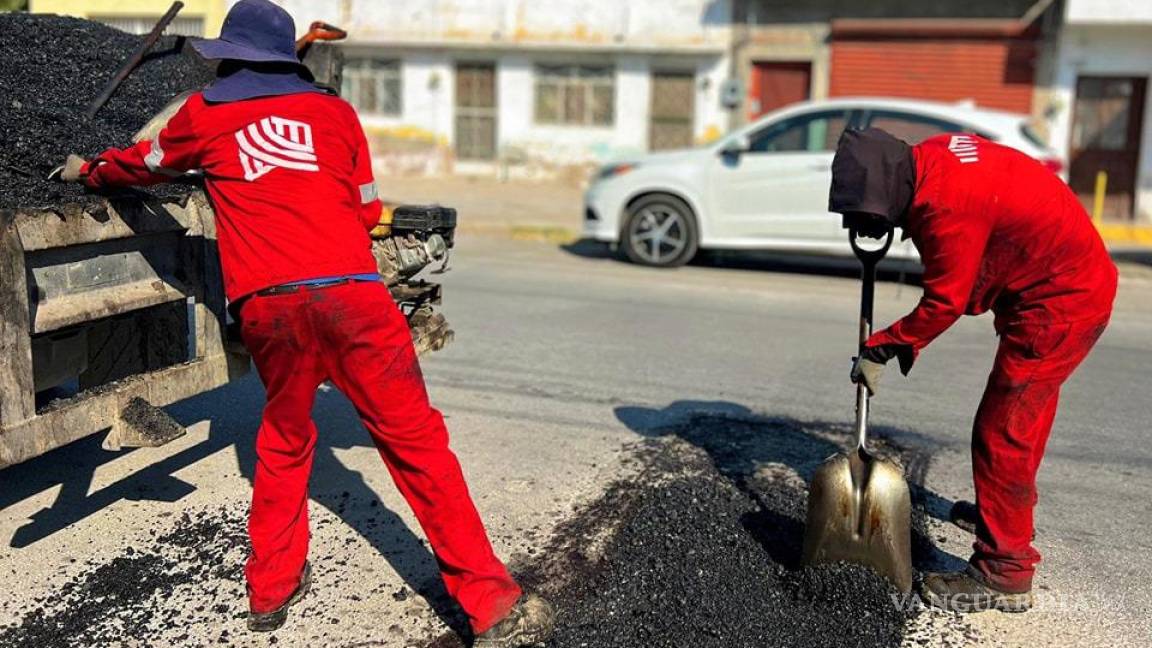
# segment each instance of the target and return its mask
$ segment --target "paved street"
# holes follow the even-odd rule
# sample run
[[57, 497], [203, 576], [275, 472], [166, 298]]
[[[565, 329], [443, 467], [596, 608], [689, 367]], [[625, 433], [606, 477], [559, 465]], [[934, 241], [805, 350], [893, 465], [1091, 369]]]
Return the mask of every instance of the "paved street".
[[[594, 248], [471, 236], [461, 239], [453, 271], [445, 276], [445, 312], [457, 332], [456, 343], [423, 363], [434, 401], [444, 412], [480, 510], [489, 523], [498, 553], [514, 562], [533, 559], [555, 525], [624, 471], [630, 445], [652, 430], [700, 411], [791, 418], [805, 423], [850, 421], [853, 391], [846, 377], [854, 343], [858, 282], [842, 273], [752, 258], [661, 272], [618, 263]], [[1152, 414], [1148, 360], [1152, 351], [1152, 280], [1125, 277], [1112, 325], [1094, 353], [1066, 388], [1041, 479], [1037, 545], [1045, 557], [1038, 579], [1039, 609], [1023, 615], [988, 614], [968, 619], [970, 636], [950, 636], [951, 645], [1143, 646], [1151, 634], [1152, 543], [1144, 526], [1152, 516], [1152, 447], [1147, 437]], [[178, 543], [186, 511], [242, 525], [252, 467], [251, 439], [260, 415], [261, 389], [253, 377], [169, 409], [191, 432], [165, 448], [111, 455], [89, 440], [0, 473], [0, 623], [21, 622], [44, 599], [83, 581], [92, 564], [105, 566], [132, 549], [204, 560], [195, 543]], [[436, 571], [419, 532], [345, 399], [325, 390], [315, 408], [321, 439], [313, 480], [315, 591], [276, 639], [280, 646], [409, 646], [441, 633], [445, 626], [418, 591], [436, 600]], [[873, 405], [875, 423], [896, 439], [932, 454], [924, 486], [944, 500], [971, 497], [968, 428], [996, 347], [989, 318], [967, 318], [924, 353], [909, 380], [891, 371]], [[120, 645], [214, 644], [265, 645], [272, 640], [245, 634], [241, 580], [235, 569], [148, 593], [147, 614], [125, 625]], [[877, 323], [897, 318], [915, 303], [919, 289], [886, 281], [878, 292]], [[966, 559], [968, 540], [961, 531], [934, 522], [932, 535], [944, 552]], [[227, 530], [198, 526], [204, 545], [224, 547], [212, 560], [240, 562], [243, 547], [222, 542]]]

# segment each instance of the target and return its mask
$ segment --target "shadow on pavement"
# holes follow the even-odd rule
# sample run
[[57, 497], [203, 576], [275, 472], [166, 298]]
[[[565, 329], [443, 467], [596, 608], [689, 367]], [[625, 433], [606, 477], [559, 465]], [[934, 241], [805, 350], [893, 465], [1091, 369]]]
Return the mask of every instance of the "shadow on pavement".
[[[0, 510], [54, 487], [61, 488], [53, 504], [37, 513], [9, 539], [9, 547], [24, 548], [81, 521], [122, 500], [176, 502], [197, 489], [174, 475], [220, 451], [235, 451], [240, 472], [250, 484], [255, 467], [254, 436], [259, 425], [264, 398], [262, 387], [254, 376], [176, 404], [166, 410], [182, 425], [189, 426], [202, 421], [205, 410], [221, 413], [210, 421], [208, 439], [157, 461], [113, 483], [93, 491], [95, 471], [128, 453], [157, 452], [147, 448], [113, 453], [101, 449], [102, 433], [0, 471]], [[438, 616], [455, 630], [464, 630], [468, 623], [444, 587], [433, 555], [397, 514], [379, 503], [378, 497], [359, 472], [345, 467], [333, 450], [374, 446], [351, 406], [337, 390], [322, 388], [317, 394], [317, 407], [327, 415], [317, 421], [319, 433], [311, 481], [311, 496], [374, 546], [411, 589], [425, 598]], [[223, 407], [221, 403], [244, 403], [243, 407]], [[237, 493], [246, 501], [251, 492]], [[381, 460], [379, 471], [387, 470]]]
[[[858, 278], [860, 270], [859, 263], [850, 256], [841, 257], [824, 255], [775, 252], [754, 250], [741, 251], [732, 250], [711, 250], [700, 252], [689, 265], [695, 267], [701, 267], [721, 269]], [[880, 263], [878, 279], [919, 286], [922, 270], [918, 263], [905, 260], [891, 259]], [[622, 263], [628, 263], [606, 244], [588, 239], [583, 239], [575, 242], [559, 245], [561, 250], [571, 255], [593, 260], [617, 260]]]
[[[773, 501], [780, 489], [763, 486], [765, 480], [774, 481], [788, 478], [774, 470], [774, 465], [782, 465], [792, 470], [807, 484], [819, 466], [830, 456], [840, 451], [851, 436], [851, 425], [821, 421], [803, 421], [758, 415], [742, 405], [730, 402], [681, 400], [660, 409], [626, 406], [615, 408], [617, 419], [643, 438], [674, 435], [706, 452], [720, 473], [760, 504], [760, 510], [746, 519], [745, 526], [777, 562], [791, 569], [799, 568], [805, 503]], [[913, 559], [918, 569], [925, 571], [964, 569], [964, 559], [939, 549], [928, 534], [925, 517], [946, 521], [953, 502], [925, 487], [924, 482], [931, 465], [932, 442], [912, 431], [875, 427], [871, 447], [897, 455], [904, 465], [914, 506]]]
[[1112, 253], [1113, 258], [1120, 261], [1138, 264], [1152, 267], [1152, 249], [1145, 248], [1141, 249], [1115, 250]]

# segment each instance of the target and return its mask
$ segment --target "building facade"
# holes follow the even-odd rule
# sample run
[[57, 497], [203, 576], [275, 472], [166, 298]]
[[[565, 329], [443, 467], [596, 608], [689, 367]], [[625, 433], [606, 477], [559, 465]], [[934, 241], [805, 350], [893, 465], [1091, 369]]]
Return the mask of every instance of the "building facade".
[[[589, 167], [643, 152], [708, 143], [735, 127], [794, 101], [851, 95], [894, 96], [970, 103], [1034, 115], [1034, 126], [1067, 161], [1066, 176], [1086, 205], [1108, 222], [1152, 224], [1152, 103], [1146, 99], [1152, 68], [1152, 3], [1147, 0], [962, 0], [845, 2], [841, 0], [576, 0], [413, 0], [403, 3], [368, 0], [276, 0], [294, 15], [301, 32], [316, 19], [348, 29], [343, 93], [359, 110], [380, 165], [392, 173], [434, 174], [475, 171], [534, 175], [585, 174]], [[169, 0], [31, 0], [30, 11], [86, 16], [132, 32], [145, 32], [170, 5]], [[212, 37], [234, 0], [185, 0], [186, 6], [168, 32]]]
[[[1051, 142], [1067, 154], [1069, 183], [1090, 209], [1099, 210], [1104, 221], [1152, 225], [1152, 102], [1148, 101], [1149, 79], [1152, 75], [1152, 2], [1145, 0], [1067, 0], [1056, 61], [1051, 110]], [[1095, 199], [1097, 187], [1102, 187], [1104, 199], [1098, 206]]]
[[946, 102], [969, 101], [985, 107], [1028, 113], [1034, 110], [1034, 92], [1046, 82], [1041, 62], [1052, 32], [1053, 0], [936, 0], [929, 2], [890, 0], [848, 3], [836, 0], [736, 0], [733, 9], [733, 71], [748, 89], [743, 103], [733, 114], [734, 121], [747, 121], [795, 101], [841, 96], [882, 96], [927, 99]]
[[395, 173], [431, 173], [494, 169], [511, 173], [552, 175], [587, 168], [610, 159], [651, 150], [689, 146], [714, 139], [728, 129], [727, 111], [722, 104], [722, 88], [729, 74], [729, 1], [667, 0], [660, 2], [620, 2], [616, 0], [554, 0], [544, 3], [521, 0], [426, 0], [404, 3], [386, 3], [369, 0], [283, 0], [300, 27], [318, 19], [346, 28], [344, 94], [358, 109], [381, 166]]

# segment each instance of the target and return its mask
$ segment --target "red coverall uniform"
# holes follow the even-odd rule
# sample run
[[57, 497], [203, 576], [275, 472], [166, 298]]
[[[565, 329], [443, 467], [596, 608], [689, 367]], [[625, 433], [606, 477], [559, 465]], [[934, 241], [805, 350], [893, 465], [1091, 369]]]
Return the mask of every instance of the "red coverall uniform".
[[1000, 341], [994, 366], [974, 422], [972, 446], [975, 491], [981, 518], [971, 561], [998, 589], [1011, 592], [1028, 592], [1039, 555], [1031, 545], [1037, 473], [1057, 408], [1060, 387], [1090, 351], [1108, 323], [1117, 286], [1117, 272], [1102, 241], [1078, 199], [1057, 176], [1021, 152], [973, 136], [940, 135], [915, 146], [916, 188], [904, 229], [921, 254], [925, 270], [923, 299], [910, 314], [870, 338], [867, 346], [904, 345], [918, 352], [962, 316], [993, 311]]
[[249, 526], [252, 550], [246, 569], [252, 612], [264, 613], [281, 606], [298, 585], [309, 547], [308, 482], [318, 432], [310, 415], [317, 387], [328, 379], [353, 402], [394, 480], [428, 536], [448, 591], [466, 611], [477, 634], [506, 616], [522, 592], [493, 551], [448, 440], [442, 415], [430, 406], [406, 321], [381, 282], [358, 282], [273, 296], [254, 295], [264, 288], [303, 280], [377, 272], [367, 232], [378, 223], [380, 212], [366, 140], [353, 108], [336, 96], [302, 93], [214, 104], [194, 94], [153, 142], [143, 142], [124, 150], [109, 149], [87, 166], [87, 184], [92, 188], [155, 184], [187, 170], [201, 169], [217, 215], [218, 240], [226, 292], [231, 302], [240, 302], [243, 338], [267, 391], [267, 401], [256, 440], [257, 458]]

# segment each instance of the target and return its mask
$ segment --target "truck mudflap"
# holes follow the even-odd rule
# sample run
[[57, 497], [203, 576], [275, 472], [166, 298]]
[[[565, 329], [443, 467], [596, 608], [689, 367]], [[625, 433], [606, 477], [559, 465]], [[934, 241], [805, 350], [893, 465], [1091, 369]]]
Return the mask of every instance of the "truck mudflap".
[[161, 424], [143, 435], [139, 417], [162, 421], [146, 412], [215, 388], [248, 373], [250, 362], [246, 352], [224, 344], [225, 303], [217, 253], [214, 218], [204, 196], [196, 191], [184, 201], [162, 200], [140, 194], [126, 194], [90, 206], [69, 205], [50, 210], [0, 210], [0, 356], [0, 468], [18, 463], [98, 432], [111, 429], [107, 447], [155, 445], [179, 436], [180, 430]]

